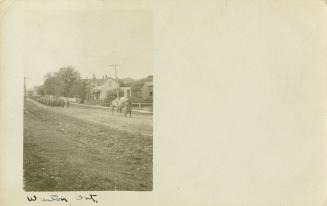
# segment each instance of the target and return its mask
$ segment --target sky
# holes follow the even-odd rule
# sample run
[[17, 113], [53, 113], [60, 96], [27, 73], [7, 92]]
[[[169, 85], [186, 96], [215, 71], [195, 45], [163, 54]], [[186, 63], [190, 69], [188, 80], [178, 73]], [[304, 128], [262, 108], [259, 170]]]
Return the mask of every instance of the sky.
[[101, 78], [105, 75], [114, 77], [114, 69], [109, 65], [116, 64], [120, 65], [117, 70], [119, 78], [130, 77], [136, 79], [145, 77], [152, 74], [152, 56], [153, 52], [152, 41], [152, 19], [151, 12], [144, 10], [92, 10], [78, 10], [74, 11], [56, 10], [51, 11], [26, 11], [24, 17], [24, 72], [28, 79], [27, 85], [29, 88], [43, 83], [45, 75], [50, 72], [55, 72], [64, 66], [72, 66], [81, 73], [82, 78], [86, 77], [90, 78], [95, 74], [97, 78]]

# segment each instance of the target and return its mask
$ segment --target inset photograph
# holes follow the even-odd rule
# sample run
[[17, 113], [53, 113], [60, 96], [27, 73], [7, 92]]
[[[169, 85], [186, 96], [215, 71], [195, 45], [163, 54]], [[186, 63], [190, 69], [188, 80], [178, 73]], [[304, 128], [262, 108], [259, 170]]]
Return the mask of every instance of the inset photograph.
[[24, 13], [24, 99], [24, 191], [152, 191], [153, 183], [153, 74], [152, 15], [150, 11], [142, 10], [118, 10], [84, 11], [74, 10], [36, 11], [32, 10]]

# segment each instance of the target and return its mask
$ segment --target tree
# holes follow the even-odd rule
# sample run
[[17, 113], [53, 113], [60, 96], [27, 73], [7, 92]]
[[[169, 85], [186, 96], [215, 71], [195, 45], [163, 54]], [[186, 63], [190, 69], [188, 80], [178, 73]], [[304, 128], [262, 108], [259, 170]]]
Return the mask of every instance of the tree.
[[[106, 101], [110, 102], [114, 100], [116, 97], [117, 99], [117, 93], [115, 89], [113, 90], [111, 90], [107, 91], [106, 96]], [[119, 95], [121, 98], [124, 94], [123, 90], [121, 89], [117, 90], [119, 91]]]
[[37, 86], [34, 88], [36, 92], [38, 95], [43, 95], [41, 96], [45, 95], [45, 92], [43, 84], [42, 86]]
[[54, 95], [57, 96], [61, 95], [62, 91], [62, 85], [56, 73], [54, 74], [48, 73], [45, 77], [45, 82], [44, 80], [43, 88], [44, 94], [50, 95]]
[[62, 92], [63, 96], [67, 97], [71, 97], [73, 95], [78, 95], [79, 92], [78, 91], [74, 91], [74, 93], [72, 93], [72, 89], [74, 86], [74, 85], [79, 83], [80, 79], [80, 73], [77, 71], [71, 66], [68, 66], [60, 68], [59, 72], [56, 74], [60, 81], [62, 86]]
[[[80, 74], [71, 66], [66, 66], [68, 67], [64, 67], [60, 68], [59, 72], [53, 73], [49, 73], [45, 76], [45, 80], [43, 86], [43, 93], [48, 95], [61, 96], [70, 97], [74, 95], [75, 96], [79, 96], [80, 94], [79, 88], [80, 80]], [[72, 89], [75, 88], [74, 90]]]
[[72, 89], [72, 93], [78, 95], [80, 99], [80, 103], [82, 103], [83, 104], [86, 99], [90, 99], [91, 94], [91, 90], [90, 85], [86, 79], [82, 79], [84, 80], [80, 80], [73, 85]]

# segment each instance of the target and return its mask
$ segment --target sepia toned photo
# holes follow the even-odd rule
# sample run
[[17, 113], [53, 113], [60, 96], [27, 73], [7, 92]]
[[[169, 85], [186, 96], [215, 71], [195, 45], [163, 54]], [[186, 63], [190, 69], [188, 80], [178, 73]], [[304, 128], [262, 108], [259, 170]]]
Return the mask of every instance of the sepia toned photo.
[[144, 10], [69, 10], [35, 11], [27, 10], [24, 14], [24, 49], [23, 54], [24, 76], [24, 128], [23, 159], [24, 191], [152, 191], [153, 185], [153, 89], [152, 56], [152, 19], [151, 12]]
[[0, 8], [0, 206], [181, 206], [327, 206], [327, 54], [327, 0], [296, 0], [278, 1], [244, 0], [193, 1], [111, 0], [31, 0], [25, 1], [1, 0]]

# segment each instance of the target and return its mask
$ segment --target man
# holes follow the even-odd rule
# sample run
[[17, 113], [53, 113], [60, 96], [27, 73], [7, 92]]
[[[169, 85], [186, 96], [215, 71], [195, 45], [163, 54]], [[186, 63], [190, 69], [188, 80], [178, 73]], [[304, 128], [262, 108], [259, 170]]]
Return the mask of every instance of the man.
[[129, 114], [131, 118], [131, 114], [132, 108], [131, 102], [126, 102], [124, 116], [125, 114], [125, 117]]
[[114, 114], [115, 106], [114, 104], [111, 104], [111, 108], [112, 114]]
[[65, 104], [68, 109], [69, 107], [69, 101], [67, 97], [65, 100]]

